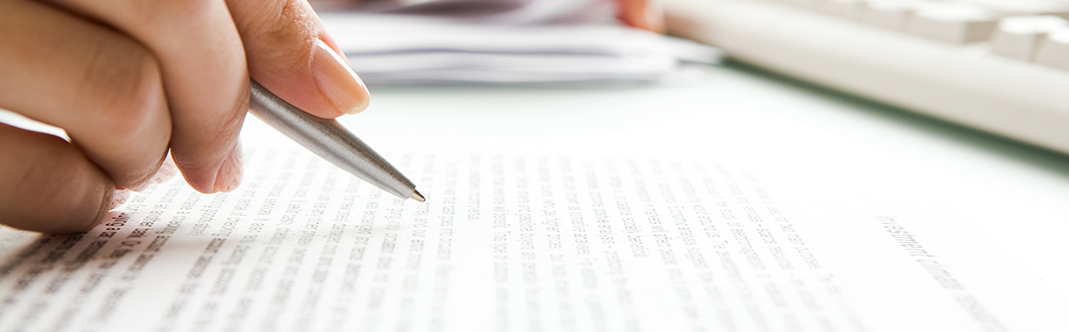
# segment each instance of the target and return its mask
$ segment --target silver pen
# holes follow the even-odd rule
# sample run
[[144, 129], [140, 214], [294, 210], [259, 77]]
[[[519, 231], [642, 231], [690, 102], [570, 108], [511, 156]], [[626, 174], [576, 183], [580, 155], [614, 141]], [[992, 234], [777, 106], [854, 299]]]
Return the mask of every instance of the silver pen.
[[264, 122], [314, 153], [342, 169], [387, 192], [402, 199], [409, 199], [424, 202], [426, 198], [415, 189], [415, 185], [359, 136], [356, 132], [340, 121], [333, 119], [324, 119], [309, 114], [281, 99], [256, 82], [252, 80], [250, 107], [252, 113]]

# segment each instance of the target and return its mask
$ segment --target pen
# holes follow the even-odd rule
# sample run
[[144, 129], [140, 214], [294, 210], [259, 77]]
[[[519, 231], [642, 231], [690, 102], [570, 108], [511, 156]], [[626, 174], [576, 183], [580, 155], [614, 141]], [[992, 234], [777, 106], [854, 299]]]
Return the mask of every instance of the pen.
[[425, 197], [416, 190], [414, 184], [377, 152], [354, 131], [342, 122], [335, 119], [323, 119], [307, 113], [281, 99], [256, 82], [252, 80], [250, 112], [264, 122], [312, 152], [342, 169], [387, 192], [402, 199], [411, 199], [424, 203]]

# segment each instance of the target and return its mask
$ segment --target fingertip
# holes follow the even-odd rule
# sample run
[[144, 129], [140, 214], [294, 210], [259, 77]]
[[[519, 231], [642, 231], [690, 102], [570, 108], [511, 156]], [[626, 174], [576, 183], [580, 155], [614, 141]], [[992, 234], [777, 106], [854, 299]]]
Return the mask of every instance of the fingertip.
[[207, 194], [215, 193], [215, 184], [218, 172], [218, 168], [210, 168], [210, 166], [200, 164], [196, 167], [180, 153], [173, 154], [175, 163], [181, 174], [184, 180], [191, 188], [200, 193]]
[[243, 150], [239, 141], [226, 159], [222, 163], [218, 169], [213, 187], [213, 192], [230, 192], [236, 190], [243, 180]]
[[[366, 109], [370, 101], [370, 94], [363, 82], [351, 68], [345, 58], [323, 40], [317, 40], [312, 61], [313, 79], [320, 93], [336, 114], [327, 117], [331, 118], [346, 114], [357, 114]], [[323, 117], [315, 110], [307, 110], [315, 115]]]

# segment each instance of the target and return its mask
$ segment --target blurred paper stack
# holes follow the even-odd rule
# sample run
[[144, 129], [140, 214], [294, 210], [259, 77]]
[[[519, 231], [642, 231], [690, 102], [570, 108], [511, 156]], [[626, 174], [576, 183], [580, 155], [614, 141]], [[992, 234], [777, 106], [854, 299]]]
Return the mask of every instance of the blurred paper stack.
[[441, 15], [352, 12], [328, 12], [320, 14], [331, 34], [348, 57], [354, 70], [369, 84], [381, 85], [432, 84], [481, 84], [582, 83], [605, 84], [656, 82], [679, 73], [684, 62], [713, 63], [719, 60], [721, 54], [714, 48], [621, 25], [610, 20], [592, 18], [557, 20], [545, 16], [545, 10], [538, 19], [523, 20], [524, 10], [513, 11], [476, 17]]

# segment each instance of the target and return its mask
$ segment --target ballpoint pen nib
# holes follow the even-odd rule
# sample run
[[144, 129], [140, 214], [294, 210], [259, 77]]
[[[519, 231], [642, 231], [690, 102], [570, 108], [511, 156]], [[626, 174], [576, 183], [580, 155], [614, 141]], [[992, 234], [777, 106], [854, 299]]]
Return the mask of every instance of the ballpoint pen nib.
[[408, 197], [408, 199], [411, 199], [420, 202], [425, 202], [425, 197], [417, 191], [413, 191], [413, 194]]

